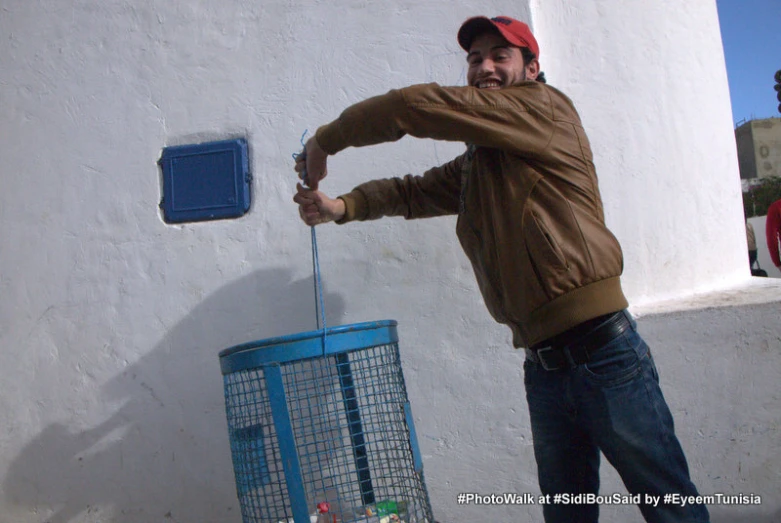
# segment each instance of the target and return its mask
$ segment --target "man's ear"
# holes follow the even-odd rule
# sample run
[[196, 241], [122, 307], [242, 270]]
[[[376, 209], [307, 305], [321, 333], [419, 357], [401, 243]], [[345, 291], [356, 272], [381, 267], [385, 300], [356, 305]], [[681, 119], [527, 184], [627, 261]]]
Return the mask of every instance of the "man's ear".
[[532, 81], [536, 80], [539, 74], [540, 70], [540, 65], [538, 60], [535, 58], [525, 65], [525, 69], [526, 75], [527, 80]]

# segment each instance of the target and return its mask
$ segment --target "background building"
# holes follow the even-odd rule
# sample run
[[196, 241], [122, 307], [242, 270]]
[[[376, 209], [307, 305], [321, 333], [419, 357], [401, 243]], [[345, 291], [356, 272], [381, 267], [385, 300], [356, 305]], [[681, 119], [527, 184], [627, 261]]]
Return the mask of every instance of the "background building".
[[737, 144], [740, 175], [741, 179], [767, 178], [773, 176], [781, 176], [781, 118], [768, 118], [747, 121], [735, 128], [735, 136]]

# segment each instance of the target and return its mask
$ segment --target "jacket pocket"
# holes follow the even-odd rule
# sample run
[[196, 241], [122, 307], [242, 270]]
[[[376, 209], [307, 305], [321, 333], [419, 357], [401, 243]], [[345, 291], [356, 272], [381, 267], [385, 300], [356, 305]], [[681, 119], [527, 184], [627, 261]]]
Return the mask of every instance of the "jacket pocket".
[[526, 244], [532, 262], [535, 266], [539, 273], [548, 271], [552, 269], [556, 271], [567, 270], [568, 266], [566, 258], [557, 238], [552, 232], [543, 219], [537, 213], [532, 212], [528, 221], [527, 230], [527, 240]]

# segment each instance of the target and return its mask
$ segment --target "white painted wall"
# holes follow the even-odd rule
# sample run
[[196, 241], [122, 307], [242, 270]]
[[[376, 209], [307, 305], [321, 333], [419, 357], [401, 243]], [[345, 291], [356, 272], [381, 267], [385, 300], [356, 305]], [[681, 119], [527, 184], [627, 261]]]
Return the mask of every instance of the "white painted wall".
[[[239, 342], [308, 330], [315, 326], [308, 229], [300, 223], [291, 200], [295, 180], [290, 158], [303, 131], [335, 118], [346, 105], [392, 88], [420, 82], [464, 83], [464, 59], [454, 37], [459, 24], [477, 10], [474, 2], [420, 0], [391, 3], [290, 1], [109, 2], [18, 0], [0, 6], [0, 419], [0, 520], [15, 523], [42, 522], [239, 521], [229, 455], [217, 352]], [[551, 83], [570, 93], [579, 107], [594, 147], [610, 224], [623, 243], [626, 255], [626, 290], [635, 304], [727, 285], [747, 277], [736, 154], [715, 7], [712, 2], [636, 4], [603, 0], [575, 6], [570, 2], [489, 2], [479, 6], [486, 14], [507, 14], [533, 21], [542, 47], [542, 63]], [[452, 219], [407, 222], [400, 219], [318, 229], [329, 325], [390, 318], [399, 320], [405, 369], [435, 509], [456, 520], [453, 498], [459, 491], [537, 491], [519, 353], [510, 349], [509, 332], [490, 321], [454, 235]], [[164, 146], [247, 135], [254, 179], [252, 211], [240, 220], [166, 226], [159, 216], [160, 182], [156, 162]], [[371, 177], [420, 172], [461, 152], [457, 145], [407, 139], [368, 150], [349, 150], [333, 158], [323, 188], [338, 194]]]

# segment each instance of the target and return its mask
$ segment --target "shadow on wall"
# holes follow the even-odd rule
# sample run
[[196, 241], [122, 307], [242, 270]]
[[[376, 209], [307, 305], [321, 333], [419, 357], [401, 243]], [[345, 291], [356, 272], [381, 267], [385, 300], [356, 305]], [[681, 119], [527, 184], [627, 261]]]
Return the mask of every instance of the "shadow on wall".
[[[288, 270], [276, 269], [255, 272], [218, 290], [203, 301], [148, 354], [104, 385], [102, 404], [119, 406], [110, 418], [89, 430], [75, 430], [62, 423], [49, 424], [12, 462], [3, 487], [6, 502], [34, 512], [41, 522], [106, 521], [136, 523], [143, 521], [198, 522], [241, 521], [228, 442], [223, 386], [218, 356], [220, 350], [239, 343], [316, 329], [313, 278], [292, 281]], [[340, 295], [324, 293], [328, 324], [343, 314], [344, 304]]]

